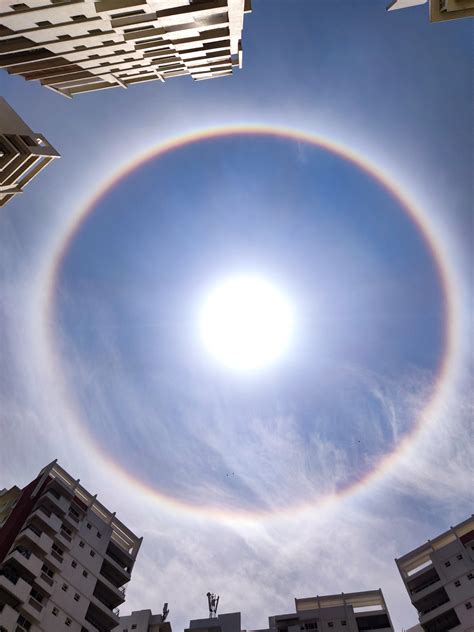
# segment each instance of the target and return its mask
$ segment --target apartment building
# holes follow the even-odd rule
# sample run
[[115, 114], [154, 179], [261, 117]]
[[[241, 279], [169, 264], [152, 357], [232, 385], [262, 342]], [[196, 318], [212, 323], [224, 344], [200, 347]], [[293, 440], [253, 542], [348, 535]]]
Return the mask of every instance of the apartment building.
[[463, 522], [396, 560], [398, 568], [413, 605], [417, 610], [421, 627], [426, 632], [446, 632], [450, 630], [458, 632], [474, 632], [474, 515]]
[[130, 579], [133, 566], [142, 540], [134, 534], [76, 480], [55, 462], [44, 468], [34, 480], [21, 490], [16, 487], [0, 492], [0, 630], [10, 632], [55, 632], [61, 630], [75, 632], [110, 632], [120, 623], [118, 607], [125, 600], [125, 586]]
[[153, 615], [151, 610], [147, 609], [146, 610], [134, 611], [129, 615], [120, 617], [120, 623], [114, 630], [114, 632], [172, 632], [171, 624], [163, 619], [163, 615], [159, 614]]
[[438, 22], [469, 17], [474, 17], [474, 0], [393, 0], [387, 8], [387, 10], [391, 11], [419, 5], [429, 3], [429, 13], [431, 22]]
[[[24, 187], [36, 176], [54, 159], [60, 156], [42, 134], [33, 132], [4, 99], [0, 97], [0, 207], [4, 205], [16, 195], [22, 192]], [[1, 506], [0, 508], [0, 520], [1, 518]]]
[[250, 0], [23, 0], [2, 0], [0, 11], [0, 67], [9, 73], [40, 82], [44, 86], [67, 97], [81, 93], [117, 87], [126, 88], [139, 82], [162, 81], [189, 74], [195, 81], [231, 75], [234, 67], [242, 68], [242, 37], [244, 14], [251, 11]]
[[185, 632], [242, 632], [241, 627], [241, 612], [235, 612], [233, 613], [226, 613], [217, 615], [202, 619], [192, 620], [190, 621], [189, 628], [185, 629]]
[[378, 590], [359, 592], [295, 599], [295, 613], [286, 614], [269, 617], [269, 632], [303, 632], [307, 631], [324, 632], [362, 632], [367, 631], [390, 632], [394, 630], [382, 591]]

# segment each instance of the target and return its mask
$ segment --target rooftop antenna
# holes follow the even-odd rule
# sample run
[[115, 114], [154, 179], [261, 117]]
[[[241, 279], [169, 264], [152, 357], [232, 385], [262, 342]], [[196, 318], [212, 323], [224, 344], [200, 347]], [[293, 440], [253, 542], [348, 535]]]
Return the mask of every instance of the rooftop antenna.
[[207, 594], [209, 609], [209, 614], [210, 618], [216, 618], [217, 616], [217, 611], [219, 600], [219, 596], [214, 594], [215, 593], [208, 592]]
[[168, 616], [169, 612], [168, 604], [166, 601], [163, 606], [162, 617], [162, 622], [165, 622]]

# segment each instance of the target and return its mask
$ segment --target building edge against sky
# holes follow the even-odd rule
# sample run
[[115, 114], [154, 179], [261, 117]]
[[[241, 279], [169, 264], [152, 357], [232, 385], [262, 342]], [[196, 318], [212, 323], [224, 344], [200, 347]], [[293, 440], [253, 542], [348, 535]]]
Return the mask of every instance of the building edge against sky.
[[4, 205], [16, 195], [23, 192], [23, 188], [35, 177], [53, 160], [59, 157], [58, 153], [42, 134], [33, 132], [28, 126], [4, 99], [0, 96], [0, 207]]
[[394, 0], [386, 7], [389, 11], [407, 8], [429, 3], [429, 13], [431, 22], [437, 22], [455, 19], [459, 19], [469, 17], [474, 17], [474, 0]]
[[14, 0], [3, 0], [0, 10], [0, 66], [10, 74], [23, 76], [27, 80], [36, 80], [46, 87], [68, 97], [81, 93], [117, 87], [127, 88], [135, 83], [166, 80], [177, 76], [190, 75], [195, 81], [231, 75], [234, 67], [242, 68], [242, 36], [245, 13], [251, 12], [251, 0], [177, 0], [171, 4], [158, 0], [76, 0], [72, 2], [59, 2], [55, 0], [29, 0], [19, 3]]
[[426, 543], [397, 559], [396, 563], [412, 603], [417, 610], [421, 627], [426, 632], [444, 632], [450, 630], [458, 632], [474, 632], [474, 516], [471, 517]]
[[[132, 532], [75, 479], [54, 461], [41, 470], [37, 477], [22, 489], [16, 486], [0, 491], [0, 632], [53, 632], [67, 628], [74, 632], [172, 632], [166, 603], [162, 615], [154, 615], [151, 610], [142, 610], [120, 617], [118, 607], [125, 602], [125, 586], [129, 580], [142, 540]], [[410, 632], [474, 632], [474, 515], [395, 561], [414, 607], [419, 611], [419, 622]], [[269, 627], [258, 632], [359, 632], [369, 631], [390, 632], [394, 630], [382, 589], [295, 599], [295, 612], [269, 616]], [[187, 632], [241, 632], [241, 613], [227, 613], [191, 621]]]
[[0, 492], [0, 630], [11, 632], [51, 632], [68, 628], [73, 632], [109, 632], [119, 624], [118, 608], [125, 600], [125, 585], [129, 580], [142, 540], [133, 533], [76, 480], [55, 462], [42, 469], [37, 477], [21, 490], [17, 486]]

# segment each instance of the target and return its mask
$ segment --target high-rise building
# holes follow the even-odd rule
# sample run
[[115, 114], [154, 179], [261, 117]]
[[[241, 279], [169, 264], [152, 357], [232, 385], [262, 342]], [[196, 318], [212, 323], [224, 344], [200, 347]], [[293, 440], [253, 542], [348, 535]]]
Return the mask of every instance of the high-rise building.
[[20, 75], [29, 80], [37, 80], [43, 85], [68, 97], [81, 93], [116, 87], [126, 88], [132, 84], [187, 75], [197, 80], [219, 77], [231, 74], [234, 66], [242, 67], [242, 37], [244, 13], [251, 11], [250, 0], [26, 0], [2, 0], [0, 12], [0, 67], [15, 75]]
[[163, 615], [159, 614], [153, 615], [151, 610], [141, 610], [139, 611], [132, 611], [131, 615], [124, 616], [120, 616], [120, 621], [118, 626], [114, 630], [114, 632], [173, 632], [169, 622], [163, 620]]
[[411, 600], [418, 612], [421, 627], [426, 632], [445, 632], [452, 630], [459, 632], [474, 632], [474, 515], [470, 518], [396, 560], [397, 565]]
[[21, 490], [16, 487], [0, 492], [0, 630], [10, 632], [50, 632], [69, 629], [73, 632], [109, 632], [120, 623], [118, 608], [124, 601], [124, 585], [129, 581], [141, 540], [61, 467], [55, 461], [44, 468], [34, 480]]
[[[474, 16], [474, 0], [429, 0], [429, 12], [431, 22], [437, 22]], [[428, 0], [393, 0], [387, 8], [390, 11], [425, 4]]]
[[270, 632], [299, 632], [303, 631], [328, 632], [359, 632], [371, 630], [377, 630], [377, 632], [390, 632], [394, 630], [382, 591], [378, 590], [348, 593], [299, 599], [295, 599], [295, 613], [273, 616], [269, 618], [269, 624]]
[[4, 205], [17, 194], [22, 192], [23, 188], [50, 162], [60, 156], [43, 135], [33, 132], [4, 99], [0, 97], [0, 206]]

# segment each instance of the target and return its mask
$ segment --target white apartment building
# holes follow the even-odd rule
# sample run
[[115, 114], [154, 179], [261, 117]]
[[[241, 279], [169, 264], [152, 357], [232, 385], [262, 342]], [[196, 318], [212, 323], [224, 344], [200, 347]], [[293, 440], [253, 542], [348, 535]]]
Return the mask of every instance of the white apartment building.
[[163, 620], [163, 615], [159, 614], [153, 615], [151, 610], [147, 609], [146, 610], [134, 611], [129, 615], [125, 616], [120, 616], [120, 622], [118, 626], [114, 628], [114, 632], [173, 632], [169, 622]]
[[21, 490], [16, 487], [0, 492], [0, 631], [5, 632], [111, 632], [119, 623], [118, 607], [125, 599], [125, 585], [128, 581], [142, 541], [100, 503], [58, 464], [54, 462], [44, 468], [34, 480]]
[[474, 0], [393, 0], [387, 8], [388, 11], [397, 10], [420, 5], [429, 2], [429, 13], [431, 22], [437, 22], [474, 16]]
[[117, 87], [126, 88], [138, 82], [159, 81], [164, 82], [170, 78], [187, 75], [199, 80], [231, 75], [234, 67], [242, 67], [242, 37], [244, 14], [251, 11], [250, 0], [21, 0], [1, 0], [0, 5], [0, 67], [11, 74], [38, 81], [46, 87], [68, 97], [81, 93]]
[[299, 599], [295, 599], [295, 613], [273, 616], [269, 618], [269, 632], [304, 632], [308, 631], [321, 632], [363, 632], [367, 631], [390, 632], [394, 630], [381, 588], [377, 590], [348, 593]]
[[44, 168], [54, 159], [60, 156], [42, 134], [33, 132], [4, 99], [0, 97], [0, 207], [4, 205], [16, 195], [22, 192], [24, 187]]
[[474, 632], [474, 516], [471, 517], [432, 540], [396, 560], [397, 565], [411, 600], [418, 612], [421, 628], [426, 632], [446, 632], [450, 630], [458, 632]]

